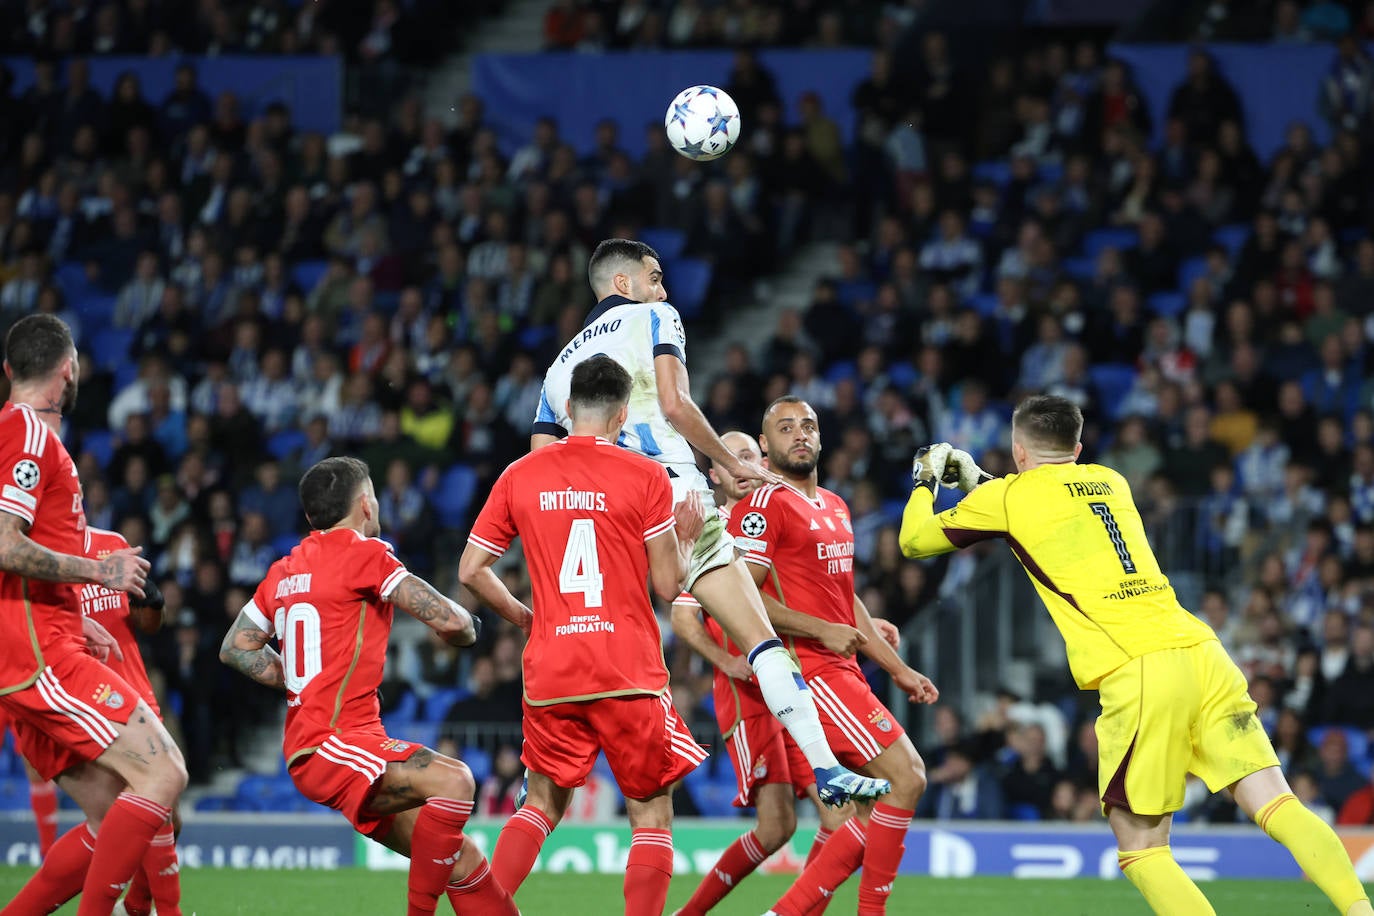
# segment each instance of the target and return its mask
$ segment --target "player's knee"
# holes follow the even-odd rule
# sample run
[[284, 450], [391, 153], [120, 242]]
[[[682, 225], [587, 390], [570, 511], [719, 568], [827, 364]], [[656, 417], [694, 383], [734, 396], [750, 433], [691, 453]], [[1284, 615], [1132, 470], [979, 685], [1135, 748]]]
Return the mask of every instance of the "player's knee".
[[924, 792], [927, 785], [927, 775], [923, 762], [918, 758], [911, 761], [909, 766], [902, 767], [891, 779], [894, 794], [899, 799], [914, 805]]
[[154, 773], [154, 778], [160, 789], [169, 795], [174, 799], [180, 796], [187, 786], [189, 781], [188, 774], [184, 761], [179, 754], [163, 756]]
[[475, 779], [468, 765], [459, 760], [455, 760], [452, 765], [445, 768], [443, 782], [436, 794], [446, 797], [466, 801], [471, 800], [475, 797], [476, 787]]
[[774, 853], [788, 842], [796, 831], [796, 818], [795, 813], [789, 811], [766, 819], [761, 818], [755, 830], [755, 835], [758, 842], [768, 854]]

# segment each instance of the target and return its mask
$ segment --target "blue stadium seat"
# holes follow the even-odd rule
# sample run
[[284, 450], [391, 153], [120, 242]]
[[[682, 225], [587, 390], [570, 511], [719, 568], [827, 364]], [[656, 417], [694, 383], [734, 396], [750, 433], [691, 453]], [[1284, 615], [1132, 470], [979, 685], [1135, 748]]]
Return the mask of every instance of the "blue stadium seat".
[[855, 361], [844, 360], [833, 363], [825, 370], [824, 377], [826, 381], [833, 384], [845, 379], [858, 380], [858, 369]]
[[462, 760], [470, 769], [476, 782], [479, 784], [487, 779], [492, 774], [493, 764], [491, 753], [476, 746], [462, 748], [460, 756]]
[[465, 465], [458, 464], [451, 467], [442, 475], [433, 495], [433, 503], [441, 525], [450, 528], [461, 528], [466, 524], [468, 510], [474, 496], [477, 485], [477, 474], [473, 469]]
[[272, 540], [272, 547], [274, 552], [283, 557], [289, 554], [300, 542], [300, 537], [294, 533], [285, 533], [275, 536]]
[[67, 302], [80, 318], [85, 334], [95, 334], [112, 324], [117, 298], [113, 295], [107, 295], [94, 290], [67, 297]]
[[1166, 291], [1152, 294], [1146, 298], [1146, 308], [1156, 316], [1171, 318], [1182, 314], [1187, 309], [1187, 299], [1183, 293]]
[[456, 687], [436, 691], [429, 696], [424, 704], [422, 721], [436, 723], [442, 721], [452, 706], [458, 701], [472, 694], [467, 688]]
[[91, 340], [91, 352], [98, 368], [108, 371], [113, 371], [123, 363], [127, 363], [134, 334], [132, 330], [117, 328], [105, 328], [96, 333]]
[[1369, 232], [1367, 228], [1359, 226], [1345, 228], [1339, 232], [1339, 238], [1340, 243], [1351, 247], [1369, 236]]
[[550, 326], [529, 327], [520, 331], [517, 338], [521, 349], [525, 351], [536, 351], [545, 345], [556, 334], [556, 328]]
[[1122, 401], [1134, 383], [1137, 371], [1128, 364], [1109, 364], [1095, 365], [1089, 369], [1089, 376], [1096, 391], [1101, 408], [1108, 418], [1112, 420], [1116, 419]]
[[916, 383], [918, 376], [917, 370], [909, 363], [902, 361], [893, 363], [887, 367], [887, 375], [888, 381], [891, 385], [904, 390]]
[[711, 285], [713, 269], [708, 261], [695, 258], [678, 258], [665, 265], [665, 282], [670, 294], [669, 302], [675, 307], [684, 319], [690, 320], [700, 317]]
[[421, 702], [419, 697], [411, 690], [405, 689], [396, 704], [386, 715], [386, 719], [402, 722], [410, 722], [419, 718]]
[[296, 263], [291, 269], [291, 279], [307, 294], [315, 288], [321, 277], [328, 271], [328, 262], [324, 260], [308, 260]]
[[54, 278], [69, 303], [73, 303], [80, 296], [94, 289], [87, 276], [85, 263], [76, 261], [69, 261], [59, 264], [54, 273]]
[[114, 372], [114, 390], [118, 392], [129, 386], [137, 379], [139, 371], [139, 365], [131, 360], [125, 360], [118, 365]]
[[269, 454], [274, 458], [280, 460], [306, 444], [307, 438], [303, 430], [296, 428], [288, 428], [280, 431], [270, 436], [266, 444]]
[[1092, 258], [1084, 257], [1072, 257], [1064, 259], [1061, 263], [1064, 274], [1069, 278], [1077, 281], [1084, 282], [1091, 280], [1095, 272], [1096, 266], [1095, 262]]
[[[652, 227], [641, 230], [638, 239], [657, 251], [661, 259], [676, 259], [681, 256], [686, 244], [686, 234], [680, 230], [668, 227]], [[672, 281], [671, 275], [668, 279]]]
[[197, 799], [194, 806], [194, 811], [219, 812], [233, 809], [236, 800], [231, 796], [208, 795]]
[[1094, 230], [1087, 233], [1083, 239], [1082, 248], [1082, 255], [1095, 261], [1105, 248], [1115, 248], [1120, 251], [1136, 248], [1139, 242], [1137, 229], [1122, 227], [1112, 227]]
[[1009, 806], [1008, 815], [1009, 819], [1017, 821], [1037, 821], [1041, 819], [1040, 813], [1038, 807], [1031, 803], [1016, 803]]
[[972, 167], [972, 175], [975, 181], [995, 184], [999, 189], [1004, 188], [1011, 182], [1011, 168], [1009, 162], [1002, 160], [991, 160], [977, 163]]
[[877, 288], [875, 284], [867, 281], [855, 280], [851, 281], [836, 281], [836, 298], [845, 305], [852, 306], [860, 302], [871, 302], [875, 296]]
[[1368, 735], [1364, 730], [1353, 726], [1332, 725], [1312, 727], [1308, 732], [1308, 740], [1315, 747], [1319, 747], [1324, 737], [1329, 731], [1338, 730], [1345, 734], [1348, 750], [1348, 760], [1364, 775], [1368, 775], [1371, 769], [1370, 750], [1370, 743]]
[[989, 317], [995, 313], [999, 300], [996, 293], [978, 293], [965, 300], [964, 306], [972, 308], [984, 317]]
[[434, 748], [438, 741], [440, 730], [440, 723], [416, 721], [402, 724], [393, 732], [389, 727], [388, 732], [393, 737], [427, 747]]
[[1185, 295], [1188, 294], [1195, 280], [1207, 276], [1207, 262], [1205, 257], [1193, 257], [1185, 260], [1180, 264], [1178, 272], [1178, 290]]
[[1241, 224], [1230, 224], [1219, 227], [1214, 231], [1212, 238], [1215, 243], [1224, 247], [1232, 258], [1236, 257], [1251, 235], [1251, 228], [1249, 224], [1239, 223]]
[[738, 816], [740, 809], [733, 807], [733, 801], [738, 792], [733, 775], [729, 775], [728, 780], [715, 779], [686, 786], [699, 812], [705, 817], [731, 817]]
[[1037, 177], [1041, 183], [1052, 185], [1058, 184], [1063, 179], [1064, 173], [1064, 166], [1062, 162], [1042, 162], [1038, 168]]
[[108, 467], [113, 451], [113, 435], [109, 430], [101, 428], [87, 431], [82, 434], [81, 441], [81, 451], [88, 452], [94, 456], [99, 466], [102, 470]]

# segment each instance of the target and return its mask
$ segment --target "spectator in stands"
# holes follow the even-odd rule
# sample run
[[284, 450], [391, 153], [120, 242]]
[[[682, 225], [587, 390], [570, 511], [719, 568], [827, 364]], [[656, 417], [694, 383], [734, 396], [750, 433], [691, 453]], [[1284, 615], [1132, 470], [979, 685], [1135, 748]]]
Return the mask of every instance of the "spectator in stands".
[[1046, 736], [1043, 728], [1037, 724], [1025, 724], [1014, 727], [1008, 735], [1008, 744], [1016, 756], [1001, 779], [1002, 796], [1009, 814], [1020, 819], [1046, 818], [1050, 816], [1054, 788], [1060, 778], [1060, 773], [1046, 755]]

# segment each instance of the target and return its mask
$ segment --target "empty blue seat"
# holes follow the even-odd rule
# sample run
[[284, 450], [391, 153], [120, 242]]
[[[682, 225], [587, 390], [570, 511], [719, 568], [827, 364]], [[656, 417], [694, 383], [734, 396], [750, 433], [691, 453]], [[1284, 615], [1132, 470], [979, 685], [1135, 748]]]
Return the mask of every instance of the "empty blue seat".
[[1315, 747], [1319, 747], [1327, 733], [1331, 731], [1340, 731], [1345, 735], [1349, 760], [1364, 776], [1370, 772], [1371, 764], [1369, 757], [1370, 744], [1367, 732], [1354, 726], [1333, 725], [1314, 727], [1308, 730], [1308, 740]]
[[412, 690], [406, 689], [401, 694], [395, 705], [385, 716], [388, 720], [407, 723], [417, 720], [420, 714], [420, 699]]
[[896, 362], [887, 367], [887, 377], [890, 384], [900, 389], [907, 389], [917, 381], [918, 373], [912, 365], [906, 362]]
[[1031, 803], [1017, 803], [1010, 806], [1008, 813], [1010, 819], [1018, 821], [1036, 821], [1041, 819], [1040, 812], [1037, 806]]
[[134, 331], [120, 328], [104, 328], [96, 333], [91, 340], [91, 352], [97, 366], [105, 371], [113, 371], [128, 360], [130, 350], [134, 335]]
[[1238, 255], [1241, 249], [1248, 240], [1251, 233], [1251, 225], [1243, 224], [1230, 224], [1219, 227], [1213, 233], [1213, 241], [1226, 249], [1232, 258]]
[[461, 760], [468, 766], [472, 773], [475, 781], [479, 784], [492, 775], [493, 763], [491, 753], [478, 747], [472, 746], [463, 748], [460, 755]]
[[277, 536], [272, 539], [272, 547], [274, 552], [283, 557], [289, 554], [300, 542], [300, 537], [294, 533], [286, 533]]
[[686, 234], [678, 229], [667, 227], [653, 227], [644, 229], [639, 234], [639, 240], [653, 248], [658, 254], [661, 259], [675, 259], [680, 257], [685, 247], [686, 241]]
[[995, 313], [999, 302], [999, 298], [996, 293], [978, 293], [968, 298], [964, 304], [978, 312], [982, 317], [989, 317]]
[[1071, 279], [1082, 282], [1091, 280], [1094, 275], [1096, 268], [1094, 259], [1087, 257], [1070, 257], [1063, 260], [1061, 264], [1064, 274]]
[[77, 297], [93, 289], [86, 272], [86, 265], [82, 262], [68, 261], [60, 264], [55, 271], [54, 278], [66, 297], [68, 302], [74, 302]]
[[858, 380], [858, 365], [853, 361], [846, 360], [834, 363], [825, 370], [824, 377], [826, 381], [833, 384], [846, 379]]
[[1005, 188], [1011, 180], [1011, 168], [1009, 162], [1002, 160], [994, 160], [976, 163], [972, 169], [972, 174], [975, 181], [989, 183], [995, 185], [999, 188]]
[[1146, 298], [1146, 308], [1155, 315], [1162, 317], [1175, 317], [1182, 314], [1187, 309], [1187, 299], [1183, 293], [1166, 291], [1152, 294]]
[[113, 434], [107, 429], [93, 429], [82, 434], [81, 442], [81, 450], [92, 454], [102, 470], [108, 467], [113, 451]]
[[1085, 235], [1082, 245], [1082, 255], [1095, 261], [1104, 249], [1111, 248], [1123, 251], [1137, 247], [1139, 242], [1137, 229], [1128, 227], [1113, 227], [1094, 230]]
[[455, 703], [471, 694], [466, 688], [456, 687], [436, 691], [429, 696], [424, 705], [422, 721], [434, 723], [442, 721]]
[[296, 428], [287, 428], [271, 435], [266, 444], [268, 452], [275, 458], [281, 460], [306, 444], [307, 438], [304, 431]]
[[1207, 276], [1207, 260], [1203, 257], [1193, 257], [1185, 260], [1180, 264], [1178, 271], [1178, 290], [1185, 295], [1189, 293], [1194, 282], [1199, 278]]
[[527, 328], [520, 331], [517, 338], [521, 349], [525, 351], [536, 351], [545, 345], [553, 336], [556, 330], [553, 326], [541, 326]]
[[1133, 385], [1136, 377], [1136, 370], [1131, 365], [1107, 363], [1094, 366], [1089, 369], [1089, 376], [1097, 393], [1100, 406], [1109, 419], [1115, 420], [1122, 401]]
[[328, 271], [328, 262], [324, 260], [308, 260], [296, 263], [291, 269], [291, 278], [301, 289], [304, 293], [308, 293], [315, 288], [321, 277]]
[[686, 320], [700, 317], [711, 285], [713, 269], [708, 261], [695, 258], [679, 258], [665, 265], [665, 282], [670, 294], [670, 302]]
[[88, 334], [93, 334], [112, 325], [117, 297], [93, 290], [67, 297], [67, 302], [80, 318]]
[[858, 280], [850, 281], [837, 281], [835, 285], [837, 299], [845, 305], [852, 306], [860, 302], [871, 302], [876, 294], [877, 286], [871, 282]]
[[442, 475], [433, 495], [433, 503], [441, 525], [450, 528], [461, 528], [466, 524], [468, 510], [474, 496], [477, 485], [477, 474], [473, 469], [465, 465], [458, 464], [451, 467]]

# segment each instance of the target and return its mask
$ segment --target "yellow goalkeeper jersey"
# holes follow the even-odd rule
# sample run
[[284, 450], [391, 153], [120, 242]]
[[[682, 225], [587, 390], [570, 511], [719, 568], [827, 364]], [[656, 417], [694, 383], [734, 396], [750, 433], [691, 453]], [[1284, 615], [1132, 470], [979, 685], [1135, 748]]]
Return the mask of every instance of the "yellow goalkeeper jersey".
[[1147, 541], [1142, 521], [1125, 479], [1114, 470], [1100, 465], [1050, 464], [983, 484], [946, 512], [933, 514], [931, 491], [916, 487], [904, 512], [900, 538], [904, 555], [915, 558], [934, 556], [992, 538], [1005, 540], [1026, 570], [1066, 642], [1069, 664], [1081, 689], [1096, 689], [1101, 678], [1131, 659], [1158, 650], [1191, 646], [1216, 638], [1213, 629], [1182, 607]]

